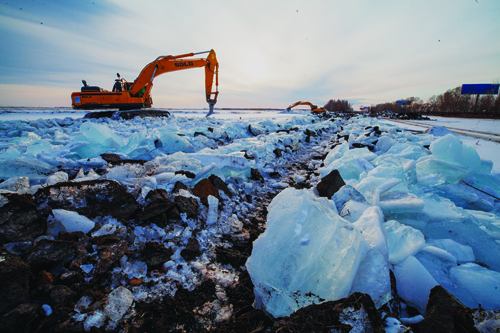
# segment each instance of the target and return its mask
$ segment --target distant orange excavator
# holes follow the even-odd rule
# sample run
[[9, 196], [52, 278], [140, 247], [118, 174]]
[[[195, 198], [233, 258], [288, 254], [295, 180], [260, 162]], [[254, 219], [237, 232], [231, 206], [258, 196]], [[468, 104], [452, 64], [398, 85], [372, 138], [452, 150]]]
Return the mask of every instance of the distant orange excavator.
[[319, 107], [316, 105], [311, 104], [313, 103], [307, 102], [299, 101], [291, 105], [287, 108], [287, 111], [289, 111], [294, 107], [298, 105], [306, 105], [310, 106], [311, 110], [313, 113], [317, 113], [326, 112], [326, 109], [323, 107]]
[[[151, 90], [153, 86], [153, 79], [158, 76], [165, 73], [199, 67], [205, 67], [205, 78], [206, 100], [210, 107], [209, 116], [213, 111], [214, 105], [216, 104], [218, 95], [218, 70], [219, 66], [214, 49], [206, 52], [191, 53], [174, 56], [170, 55], [166, 56], [160, 56], [144, 67], [137, 78], [134, 82], [128, 82], [117, 73], [118, 79], [116, 79], [112, 92], [106, 90], [97, 86], [89, 86], [85, 80], [82, 80], [84, 86], [81, 88], [81, 92], [73, 92], [71, 96], [73, 108], [86, 110], [105, 109], [113, 109], [126, 110], [148, 108], [152, 106]], [[207, 58], [185, 58], [205, 53], [208, 53]], [[215, 75], [215, 91], [213, 91], [214, 79]]]

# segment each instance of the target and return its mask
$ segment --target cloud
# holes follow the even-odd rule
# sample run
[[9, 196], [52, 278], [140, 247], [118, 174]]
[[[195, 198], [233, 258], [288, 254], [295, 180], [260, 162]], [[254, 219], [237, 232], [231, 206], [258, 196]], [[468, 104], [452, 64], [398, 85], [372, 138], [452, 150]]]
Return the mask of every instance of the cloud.
[[[243, 1], [151, 1], [111, 0], [93, 5], [89, 2], [74, 1], [52, 4], [47, 8], [26, 6], [20, 14], [18, 9], [1, 5], [0, 29], [3, 39], [0, 43], [0, 83], [24, 85], [32, 84], [79, 90], [81, 78], [110, 90], [117, 71], [128, 80], [133, 80], [144, 66], [160, 55], [177, 54], [215, 49], [220, 65], [220, 92], [218, 107], [240, 107], [288, 105], [301, 98], [319, 105], [331, 99], [390, 101], [411, 96], [424, 98], [441, 93], [468, 80], [489, 82], [500, 75], [498, 59], [500, 44], [495, 42], [500, 26], [495, 14], [500, 11], [500, 3], [471, 4], [454, 0], [409, 2], [383, 0], [379, 1]], [[205, 107], [203, 77], [201, 68], [163, 75], [154, 80], [153, 98], [157, 107]]]

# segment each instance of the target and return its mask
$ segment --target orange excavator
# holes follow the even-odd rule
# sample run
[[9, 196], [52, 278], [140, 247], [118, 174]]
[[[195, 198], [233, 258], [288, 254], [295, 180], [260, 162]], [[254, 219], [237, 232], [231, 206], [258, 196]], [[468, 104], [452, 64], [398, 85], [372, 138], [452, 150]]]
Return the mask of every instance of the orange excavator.
[[313, 103], [307, 102], [299, 101], [291, 105], [287, 108], [287, 111], [289, 111], [294, 107], [298, 105], [306, 105], [310, 106], [312, 113], [315, 113], [326, 112], [325, 108], [323, 107], [319, 107], [316, 105], [311, 104]]
[[[151, 90], [153, 86], [153, 79], [158, 76], [165, 73], [199, 67], [205, 67], [205, 78], [206, 100], [208, 102], [210, 110], [208, 115], [212, 114], [215, 103], [216, 105], [218, 94], [218, 70], [219, 66], [214, 49], [206, 52], [191, 53], [174, 56], [170, 55], [166, 56], [159, 56], [155, 60], [144, 67], [134, 82], [128, 82], [120, 77], [119, 73], [111, 92], [97, 86], [89, 86], [85, 80], [82, 80], [84, 86], [82, 87], [80, 92], [74, 92], [71, 96], [73, 109], [93, 110], [98, 109], [115, 109], [126, 110], [148, 108], [152, 106]], [[187, 58], [200, 54], [208, 53], [207, 58]], [[215, 91], [213, 91], [214, 79], [215, 75]]]

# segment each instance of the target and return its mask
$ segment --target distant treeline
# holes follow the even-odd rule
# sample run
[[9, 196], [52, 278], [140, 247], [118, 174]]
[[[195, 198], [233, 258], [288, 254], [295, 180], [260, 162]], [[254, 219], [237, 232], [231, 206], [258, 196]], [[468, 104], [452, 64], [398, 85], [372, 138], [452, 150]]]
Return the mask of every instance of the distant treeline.
[[461, 86], [447, 91], [443, 94], [432, 96], [427, 102], [423, 102], [419, 97], [411, 97], [395, 102], [379, 104], [370, 107], [370, 114], [375, 115], [387, 111], [391, 111], [395, 113], [406, 114], [413, 114], [442, 116], [494, 118], [500, 118], [500, 94], [494, 95], [480, 95], [478, 99], [476, 95], [461, 95]]
[[336, 112], [347, 112], [352, 111], [352, 109], [350, 103], [346, 100], [340, 100], [334, 101], [332, 98], [328, 103], [324, 105], [324, 107], [327, 111]]

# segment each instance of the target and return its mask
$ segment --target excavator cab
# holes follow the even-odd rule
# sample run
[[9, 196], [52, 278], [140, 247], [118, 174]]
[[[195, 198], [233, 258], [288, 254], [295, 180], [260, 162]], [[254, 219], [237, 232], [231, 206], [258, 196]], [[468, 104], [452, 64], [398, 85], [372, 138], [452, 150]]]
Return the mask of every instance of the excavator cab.
[[121, 77], [119, 73], [117, 73], [117, 75], [118, 79], [115, 79], [115, 83], [112, 90], [114, 92], [120, 92], [125, 91], [125, 89], [123, 81], [124, 81]]

